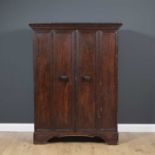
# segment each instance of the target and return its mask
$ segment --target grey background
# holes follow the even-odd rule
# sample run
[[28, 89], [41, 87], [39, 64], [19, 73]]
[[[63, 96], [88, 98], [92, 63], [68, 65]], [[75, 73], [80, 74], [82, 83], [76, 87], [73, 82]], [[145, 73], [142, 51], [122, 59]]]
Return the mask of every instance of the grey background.
[[14, 1], [6, 0], [0, 0], [0, 123], [18, 122], [19, 123], [29, 123], [33, 122], [33, 91], [32, 56], [32, 32], [28, 25], [29, 23], [33, 22], [121, 22], [124, 24], [119, 33], [119, 109], [118, 111], [119, 123], [155, 123], [155, 29], [155, 1], [153, 0], [63, 0], [12, 0]]

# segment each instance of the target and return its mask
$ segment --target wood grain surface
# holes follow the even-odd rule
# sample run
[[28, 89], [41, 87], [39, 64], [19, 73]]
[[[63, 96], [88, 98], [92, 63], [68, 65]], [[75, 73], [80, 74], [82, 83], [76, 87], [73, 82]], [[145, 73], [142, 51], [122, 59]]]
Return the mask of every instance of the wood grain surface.
[[118, 140], [117, 123], [117, 47], [117, 31], [121, 25], [120, 23], [57, 23], [45, 24], [30, 24], [33, 30], [34, 73], [35, 121], [34, 143], [39, 144], [48, 142], [49, 139], [56, 137], [70, 136], [75, 135], [79, 136], [79, 135], [95, 137], [99, 137], [105, 140], [109, 144], [117, 144]]

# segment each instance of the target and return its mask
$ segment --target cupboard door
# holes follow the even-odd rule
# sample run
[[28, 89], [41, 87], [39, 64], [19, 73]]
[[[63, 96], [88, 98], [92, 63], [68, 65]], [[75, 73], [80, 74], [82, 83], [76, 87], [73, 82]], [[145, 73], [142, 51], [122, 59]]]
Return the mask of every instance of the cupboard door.
[[98, 115], [98, 128], [101, 129], [114, 129], [116, 128], [117, 120], [116, 122], [117, 115], [116, 111], [117, 107], [116, 108], [117, 100], [117, 54], [115, 37], [115, 33], [107, 33], [100, 31], [98, 36], [99, 44], [99, 52], [97, 58], [97, 63], [98, 61], [97, 68], [97, 91]]
[[95, 129], [95, 63], [96, 43], [96, 32], [94, 31], [80, 30], [77, 34], [77, 39], [78, 43], [77, 44], [77, 77], [77, 100], [76, 107], [77, 111], [76, 122], [76, 128], [80, 130], [90, 130]]
[[73, 91], [74, 93], [73, 86], [73, 49], [72, 51], [74, 44], [74, 33], [73, 31], [59, 30], [55, 30], [52, 35], [53, 41], [53, 45], [52, 49], [53, 59], [51, 65], [53, 68], [51, 72], [51, 81], [53, 77], [53, 88], [51, 94], [52, 98], [51, 101], [52, 101], [50, 106], [51, 116], [51, 128], [56, 129], [73, 129], [73, 99]]

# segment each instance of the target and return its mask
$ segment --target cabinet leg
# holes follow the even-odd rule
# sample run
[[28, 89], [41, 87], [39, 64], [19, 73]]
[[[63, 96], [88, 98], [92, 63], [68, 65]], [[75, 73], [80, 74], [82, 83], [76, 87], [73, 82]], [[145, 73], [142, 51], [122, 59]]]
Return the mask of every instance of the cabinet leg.
[[118, 133], [116, 132], [105, 132], [101, 137], [107, 144], [112, 145], [117, 145], [118, 143]]
[[53, 136], [46, 133], [34, 132], [33, 139], [33, 143], [36, 144], [43, 144], [47, 143], [49, 139], [53, 138]]

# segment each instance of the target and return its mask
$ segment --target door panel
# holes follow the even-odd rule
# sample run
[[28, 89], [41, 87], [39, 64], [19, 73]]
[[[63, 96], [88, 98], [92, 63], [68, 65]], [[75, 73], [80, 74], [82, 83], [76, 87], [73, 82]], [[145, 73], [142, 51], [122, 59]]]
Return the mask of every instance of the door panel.
[[97, 94], [98, 114], [97, 113], [98, 119], [98, 128], [101, 129], [112, 129], [116, 128], [116, 121], [117, 115], [116, 111], [117, 93], [117, 67], [117, 58], [116, 60], [117, 54], [116, 49], [115, 34], [113, 33], [105, 33], [101, 31], [100, 32], [98, 36], [99, 36], [99, 52], [97, 58], [97, 63], [98, 61], [97, 68]]
[[95, 67], [96, 39], [96, 35], [95, 31], [83, 31], [81, 30], [78, 34], [78, 48], [77, 65], [78, 75], [77, 80], [78, 78], [77, 95], [77, 116], [76, 127], [79, 129], [94, 129], [95, 127]]
[[55, 31], [53, 34], [53, 52], [54, 56], [53, 63], [50, 65], [53, 65], [53, 73], [50, 75], [54, 77], [53, 86], [52, 98], [51, 107], [51, 128], [58, 129], [72, 129], [73, 127], [73, 106], [72, 101], [74, 89], [73, 91], [73, 58], [72, 60], [73, 56], [72, 57], [73, 51], [72, 52], [73, 44], [73, 35], [74, 35], [72, 31], [68, 31], [58, 30], [60, 31]]

